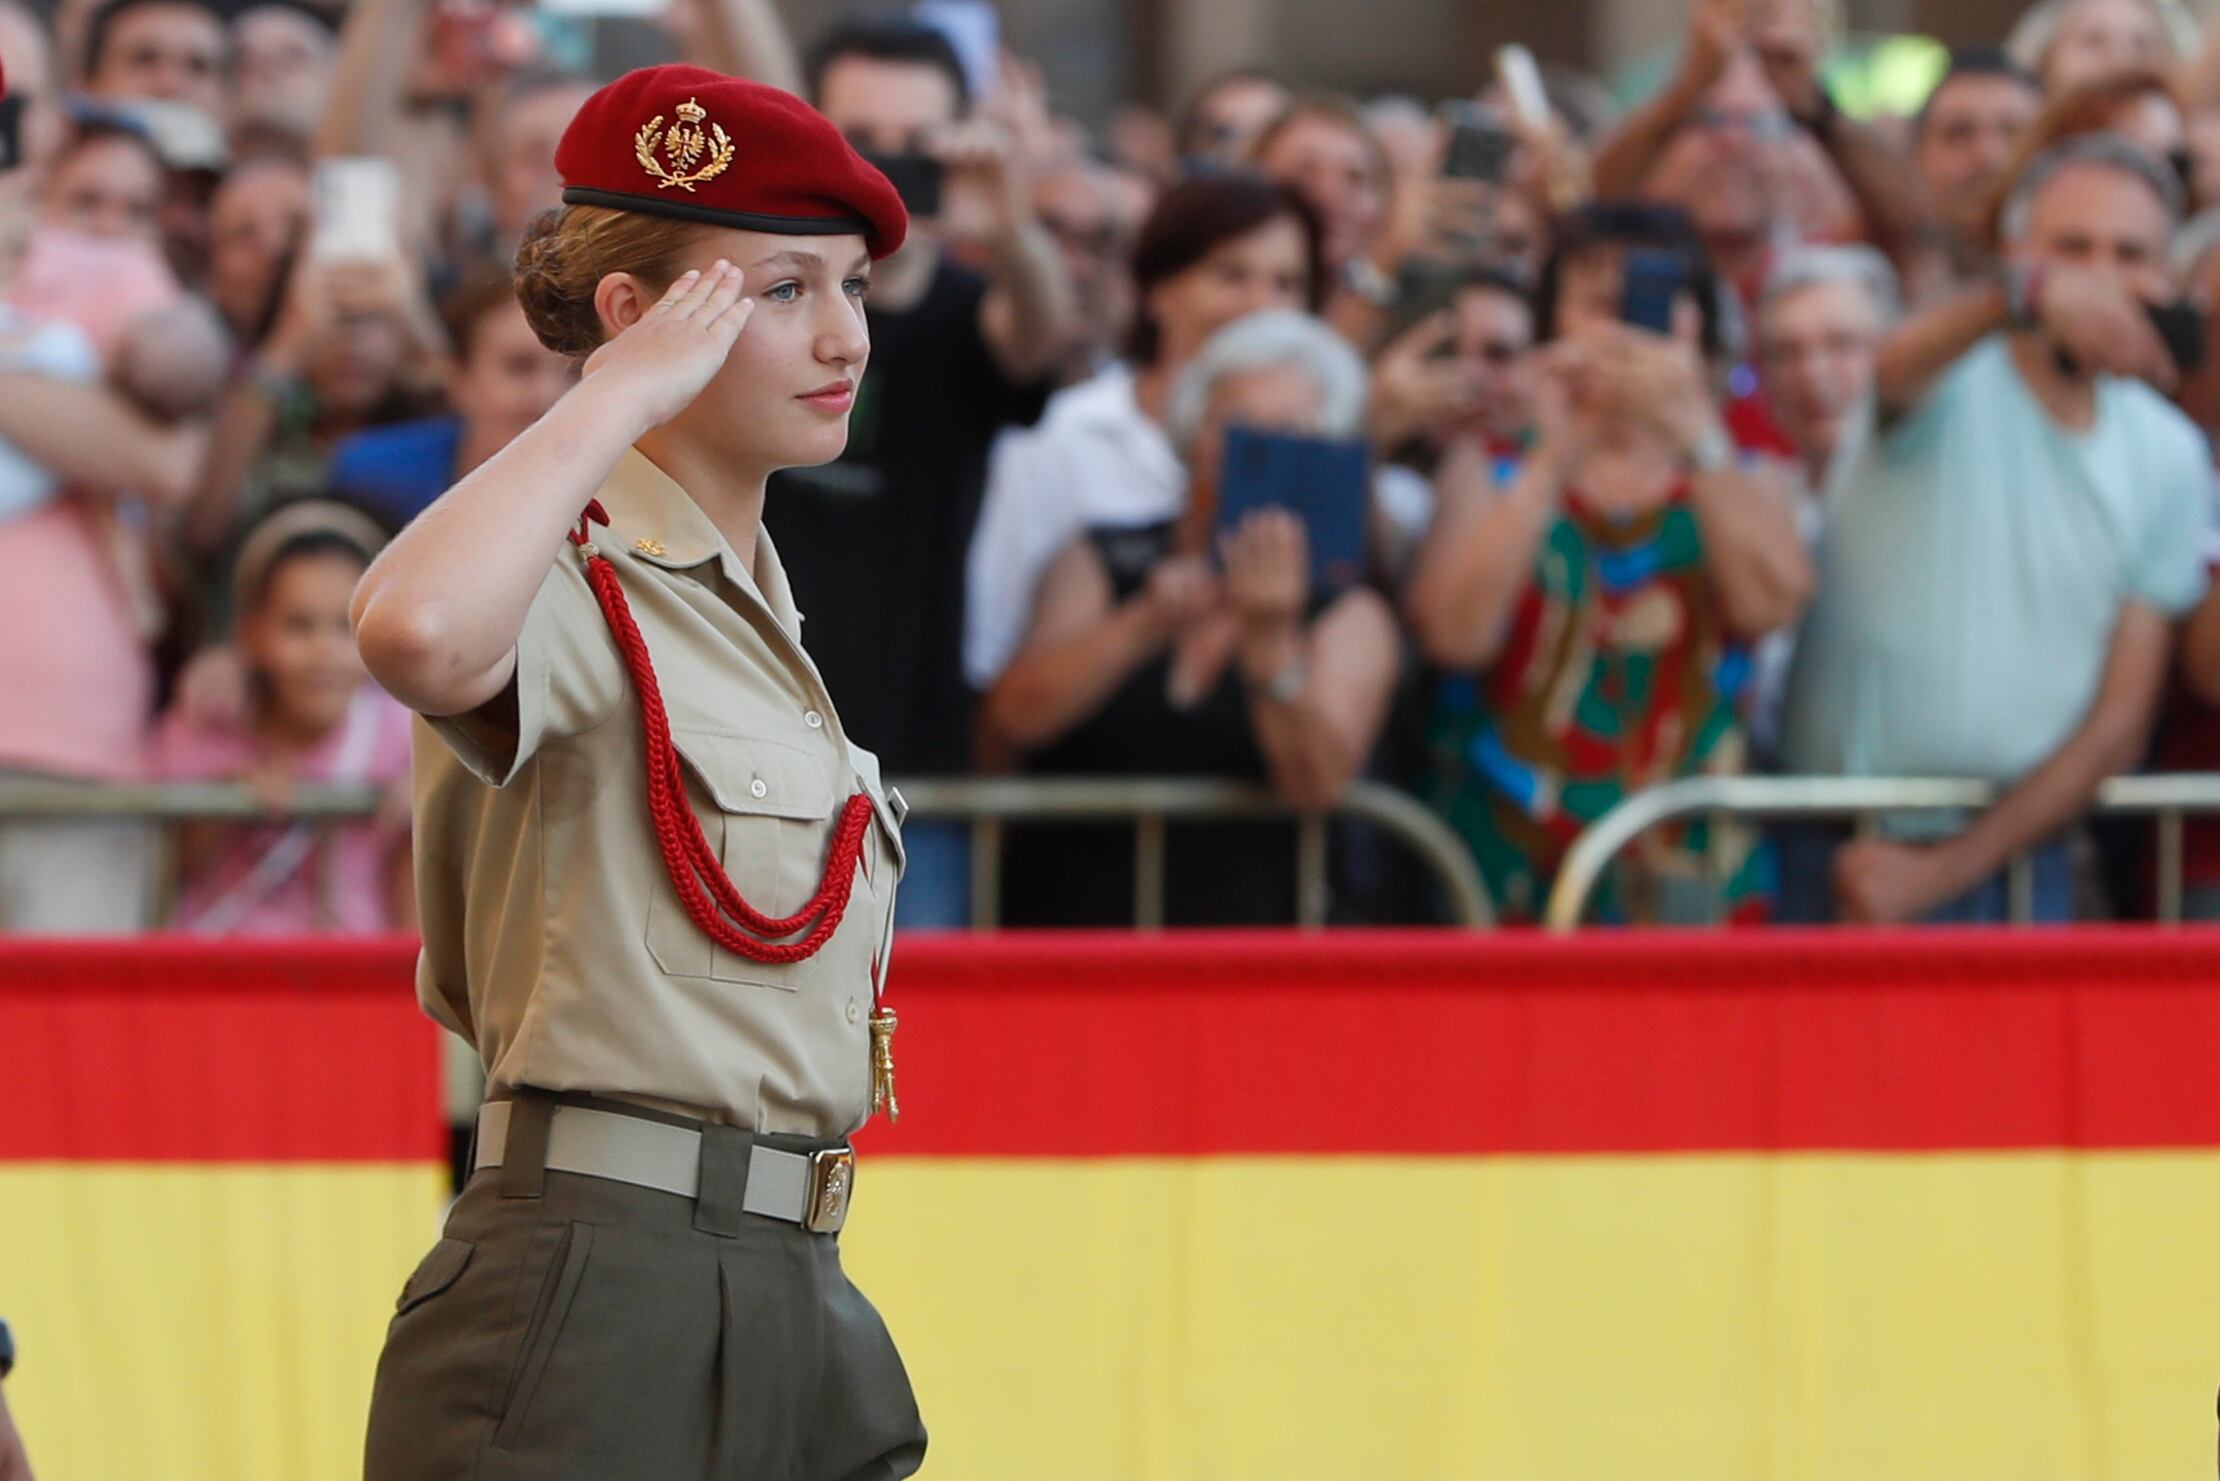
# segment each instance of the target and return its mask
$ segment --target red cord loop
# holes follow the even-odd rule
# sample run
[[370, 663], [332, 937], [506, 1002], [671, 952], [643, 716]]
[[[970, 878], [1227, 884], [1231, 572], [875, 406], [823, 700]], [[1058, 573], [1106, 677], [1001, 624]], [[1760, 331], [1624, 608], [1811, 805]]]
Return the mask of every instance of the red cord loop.
[[[812, 898], [793, 915], [770, 918], [741, 897], [710, 845], [685, 793], [681, 765], [652, 663], [612, 564], [596, 551], [586, 556], [587, 575], [638, 693], [646, 748], [649, 808], [667, 871], [691, 919], [720, 946], [763, 964], [794, 964], [814, 956], [837, 929], [848, 905], [872, 808], [870, 797], [861, 791], [849, 797], [836, 828], [824, 874]], [[591, 523], [609, 523], [597, 500], [588, 505], [570, 539], [581, 548], [590, 547]], [[807, 934], [792, 942], [760, 939], [792, 936], [806, 930]]]

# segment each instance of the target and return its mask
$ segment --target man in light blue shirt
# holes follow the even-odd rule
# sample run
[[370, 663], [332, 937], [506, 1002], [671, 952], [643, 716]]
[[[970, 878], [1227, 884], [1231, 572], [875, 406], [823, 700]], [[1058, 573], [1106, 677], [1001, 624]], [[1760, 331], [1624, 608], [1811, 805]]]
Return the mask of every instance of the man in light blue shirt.
[[[1996, 919], [2004, 912], [1998, 872], [2014, 854], [2037, 848], [2038, 917], [2071, 918], [2071, 881], [2064, 850], [2051, 842], [2086, 807], [2103, 778], [2136, 764], [2166, 672], [2171, 625], [2200, 599], [2208, 460], [2202, 436], [2153, 386], [2171, 386], [2177, 370], [2144, 305], [2171, 300], [2167, 247], [2180, 210], [2178, 184], [2125, 141], [2104, 134], [2074, 140], [2031, 164], [2006, 207], [2007, 273], [1912, 318], [1882, 346], [1875, 384], [1881, 430], [1840, 492], [1819, 550], [1820, 577], [1790, 681], [1782, 744], [1789, 769], [1807, 774], [1975, 777], [2005, 787], [1993, 808], [1936, 836], [1899, 828], [1840, 848], [1829, 877], [1836, 914], [1853, 920]], [[1790, 886], [1783, 914], [1808, 918]]]

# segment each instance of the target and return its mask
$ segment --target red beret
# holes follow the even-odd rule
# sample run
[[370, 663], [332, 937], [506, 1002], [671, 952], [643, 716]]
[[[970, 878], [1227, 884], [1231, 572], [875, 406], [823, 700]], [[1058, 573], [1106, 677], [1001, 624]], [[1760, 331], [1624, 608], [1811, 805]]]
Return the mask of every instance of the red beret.
[[863, 159], [832, 124], [807, 104], [780, 89], [691, 66], [674, 64], [635, 70], [597, 91], [574, 116], [554, 154], [565, 201], [768, 233], [795, 235], [862, 234], [874, 259], [885, 257], [902, 245], [908, 220], [898, 194], [882, 173]]

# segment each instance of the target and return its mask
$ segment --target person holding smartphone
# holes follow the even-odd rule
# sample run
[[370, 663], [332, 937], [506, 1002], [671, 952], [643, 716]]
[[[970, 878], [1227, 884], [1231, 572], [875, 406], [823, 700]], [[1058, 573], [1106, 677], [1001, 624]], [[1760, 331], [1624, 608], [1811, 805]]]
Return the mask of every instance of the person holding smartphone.
[[898, 195], [822, 117], [788, 93], [689, 66], [630, 72], [589, 99], [556, 152], [567, 205], [537, 222], [518, 252], [518, 292], [544, 344], [584, 361], [584, 378], [544, 417], [475, 469], [390, 543], [356, 589], [357, 640], [373, 678], [414, 710], [421, 1000], [434, 1018], [479, 1047], [488, 1085], [468, 1180], [437, 1243], [405, 1285], [377, 1372], [368, 1428], [367, 1481], [630, 1476], [878, 1481], [914, 1473], [926, 1443], [907, 1375], [881, 1320], [841, 1270], [838, 1240], [857, 1169], [846, 1139], [875, 1111], [895, 1112], [890, 1011], [881, 1001], [902, 855], [899, 799], [851, 736], [801, 638], [801, 618], [763, 515], [770, 471], [838, 456], [870, 348], [862, 295], [908, 225]]
[[[1600, 203], [1566, 217], [1537, 293], [1541, 334], [1533, 443], [1506, 487], [1477, 437], [1453, 445], [1436, 472], [1438, 511], [1405, 589], [1405, 612], [1426, 657], [1444, 673], [1433, 700], [1428, 801], [1468, 840], [1504, 919], [1536, 920], [1571, 840], [1629, 794], [1680, 776], [1737, 772], [1746, 759], [1740, 706], [1753, 641], [1794, 621], [1810, 589], [1810, 566], [1786, 490], [1770, 475], [1743, 467], [1721, 417], [1721, 290], [1685, 217]], [[1651, 921], [1753, 916], [1763, 911], [1763, 868], [1749, 837], [1699, 826], [1652, 832], [1607, 881], [1602, 908], [1609, 917]], [[1724, 902], [1713, 898], [1711, 878], [1725, 881]]]
[[[1044, 774], [1108, 776], [1207, 775], [1265, 782], [1299, 809], [1328, 810], [1372, 754], [1398, 670], [1399, 640], [1387, 601], [1363, 584], [1328, 584], [1335, 562], [1313, 563], [1311, 549], [1335, 531], [1361, 530], [1370, 498], [1358, 445], [1355, 472], [1317, 506], [1322, 527], [1312, 529], [1290, 507], [1327, 490], [1287, 487], [1282, 505], [1265, 488], [1236, 521], [1220, 520], [1234, 429], [1349, 441], [1360, 430], [1367, 378], [1356, 353], [1316, 316], [1280, 308], [1238, 319], [1205, 342], [1170, 390], [1167, 432], [1188, 468], [1187, 492], [1164, 519], [1091, 524], [1059, 551], [1040, 577], [1020, 647], [983, 699], [981, 722], [995, 743], [1023, 756], [1026, 769]], [[1196, 824], [1171, 827], [1164, 904], [1167, 925], [1286, 924], [1295, 914], [1293, 833], [1284, 825]], [[1033, 925], [1112, 925], [1131, 921], [1135, 880], [1119, 828], [1013, 829], [1005, 866], [1004, 920]], [[1330, 478], [1339, 448], [1303, 462]]]
[[[852, 730], [902, 776], [954, 776], [969, 771], [974, 698], [962, 674], [963, 554], [977, 527], [996, 438], [1038, 420], [1080, 329], [1065, 255], [1035, 212], [1017, 114], [1047, 105], [1023, 70], [1008, 66], [994, 94], [978, 97], [950, 40], [925, 24], [889, 18], [859, 18], [836, 27], [815, 47], [808, 70], [813, 102], [900, 190], [915, 227], [902, 250], [882, 264], [872, 300], [874, 351], [846, 451], [831, 465], [782, 471], [773, 486], [791, 578], [805, 611], [840, 610], [853, 619], [820, 632], [816, 659], [848, 702]], [[938, 820], [912, 829], [920, 886], [904, 894], [904, 925], [954, 929], [969, 921], [969, 829]]]

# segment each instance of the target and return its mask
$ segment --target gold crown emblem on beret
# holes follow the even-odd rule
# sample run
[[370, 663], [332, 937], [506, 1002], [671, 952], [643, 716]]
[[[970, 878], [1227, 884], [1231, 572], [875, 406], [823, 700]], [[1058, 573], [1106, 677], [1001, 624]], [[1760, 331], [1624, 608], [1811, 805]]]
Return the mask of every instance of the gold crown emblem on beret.
[[703, 127], [707, 114], [694, 98], [675, 108], [675, 119], [666, 131], [662, 114], [658, 114], [639, 130], [635, 138], [635, 155], [644, 169], [657, 180], [658, 189], [675, 187], [692, 193], [696, 185], [718, 176], [731, 164], [736, 147], [721, 125], [710, 124], [706, 133]]

